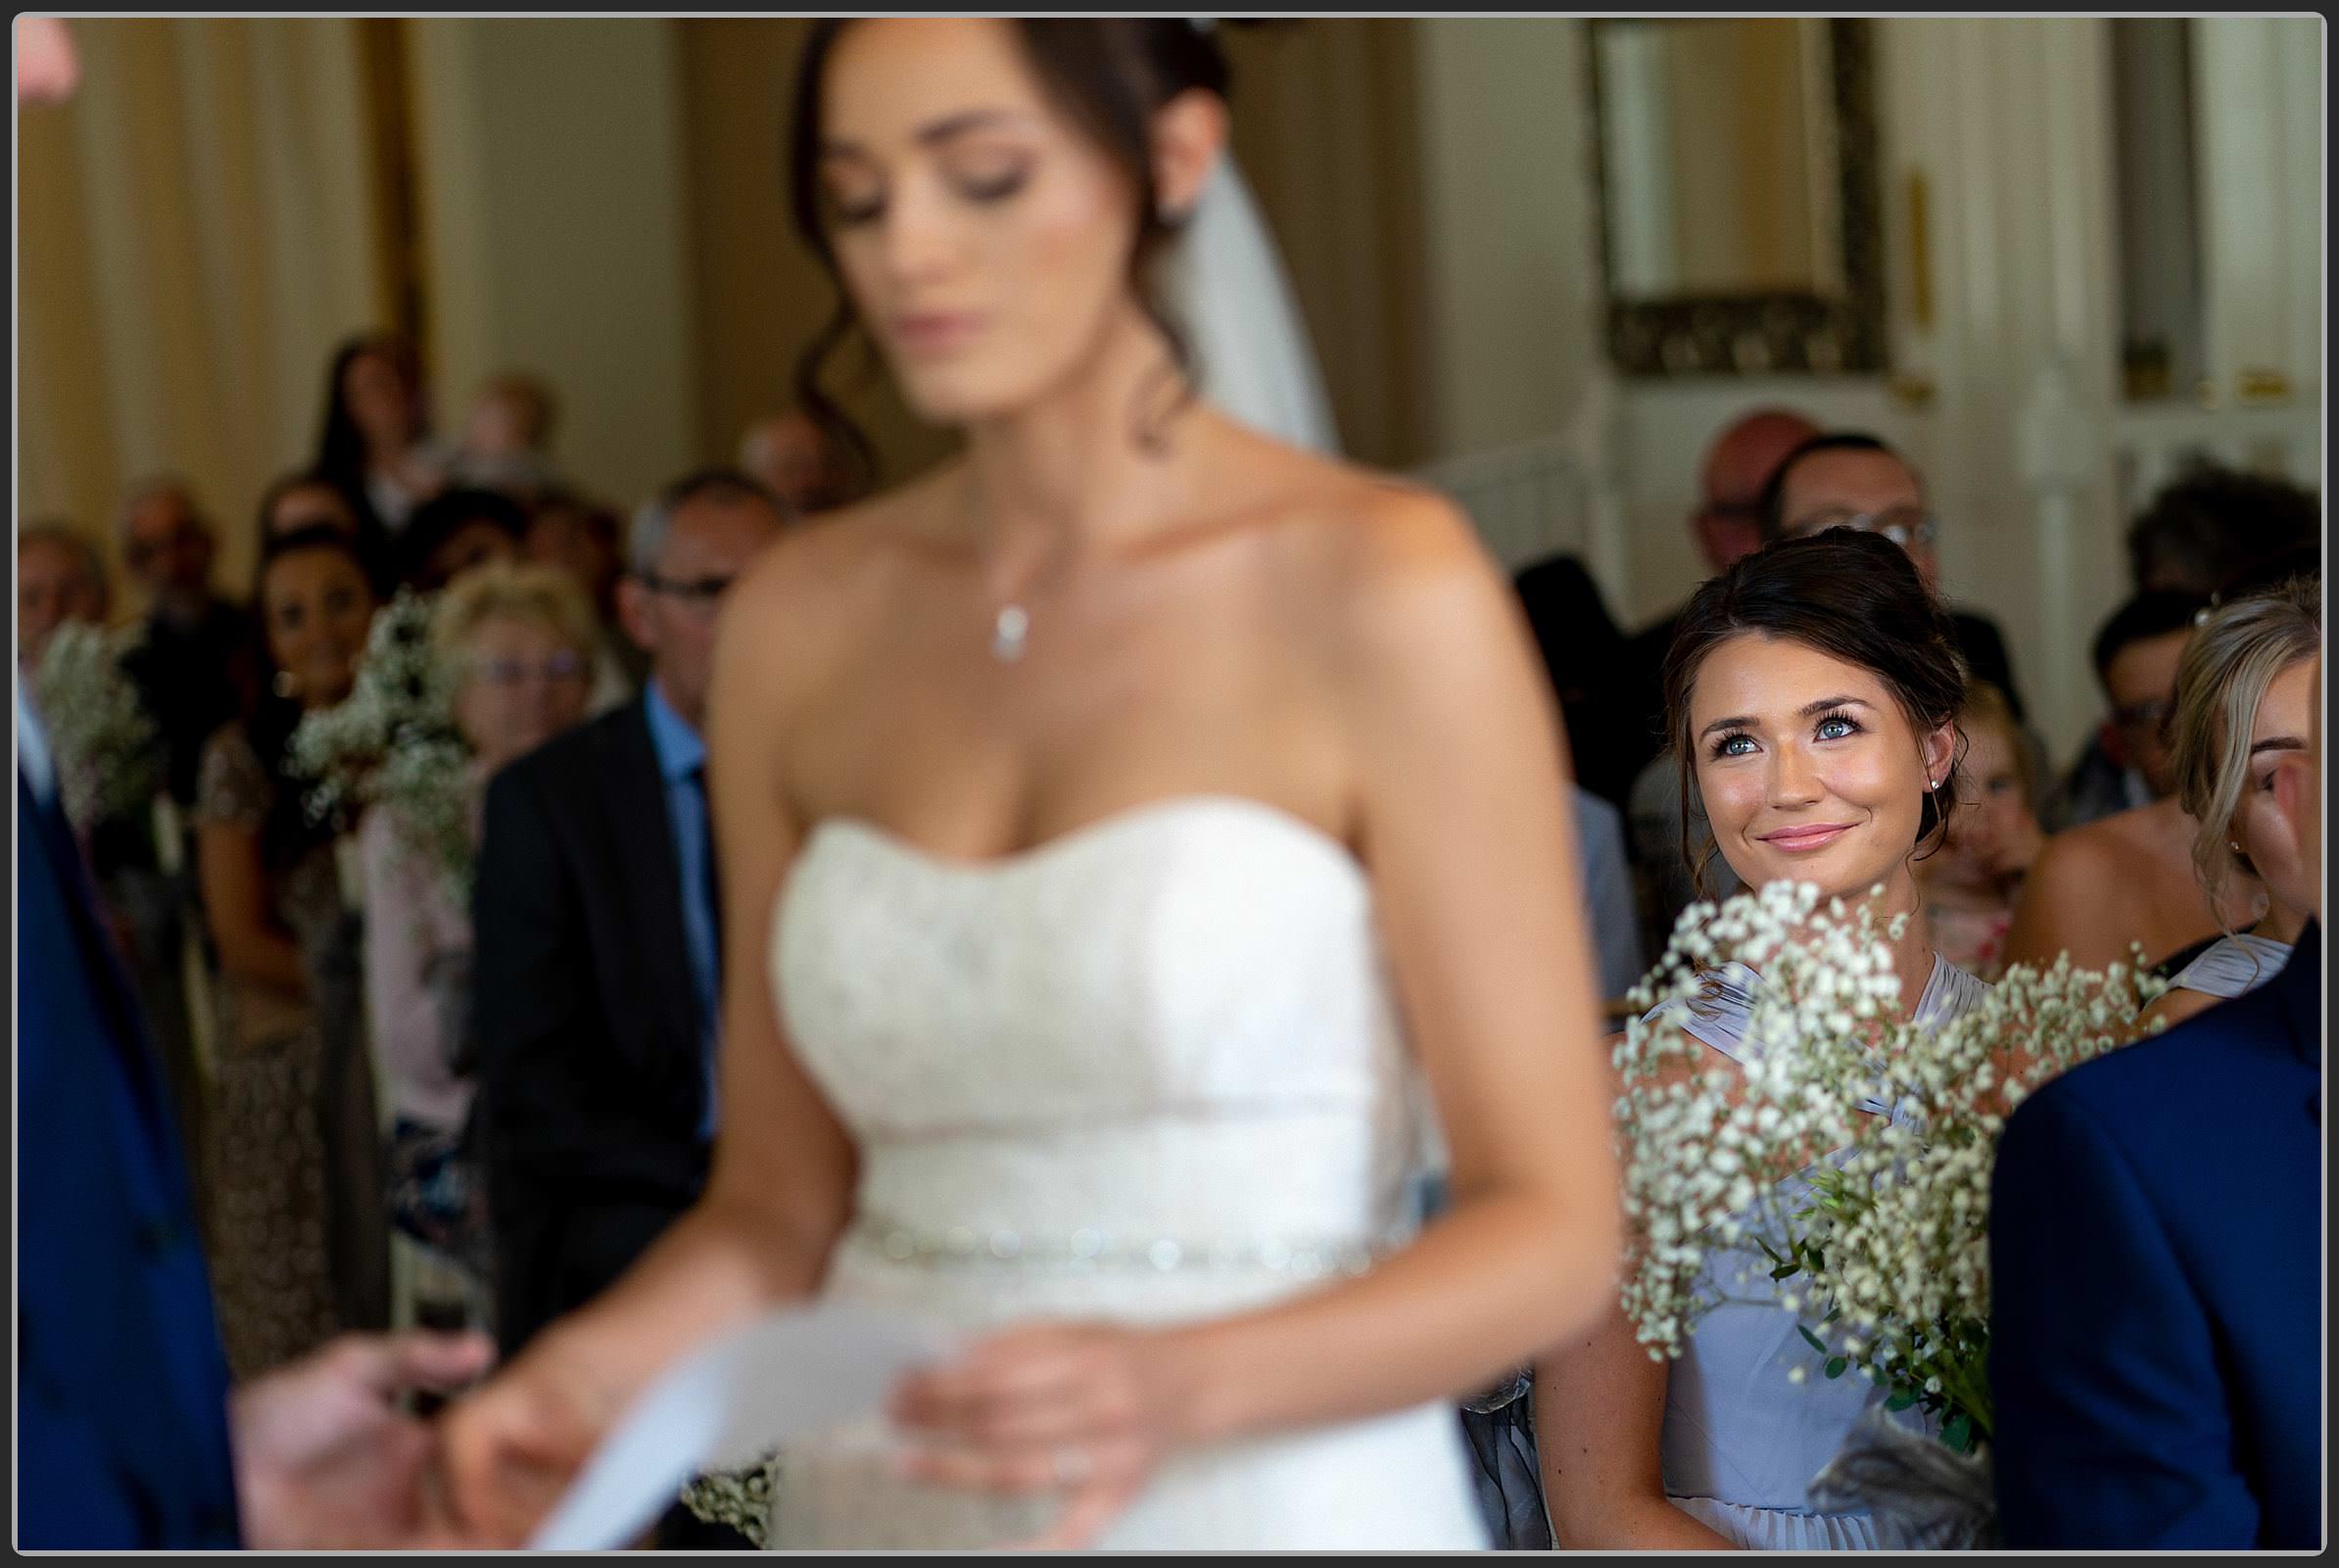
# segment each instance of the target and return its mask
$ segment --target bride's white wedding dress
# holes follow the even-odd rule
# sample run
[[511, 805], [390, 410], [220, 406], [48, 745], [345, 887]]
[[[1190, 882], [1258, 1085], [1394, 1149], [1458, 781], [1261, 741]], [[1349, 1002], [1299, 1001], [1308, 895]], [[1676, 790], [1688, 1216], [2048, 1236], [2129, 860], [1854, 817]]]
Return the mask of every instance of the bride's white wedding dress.
[[[1182, 796], [1120, 814], [1026, 852], [979, 864], [942, 857], [855, 819], [827, 819], [813, 830], [780, 896], [772, 964], [788, 1038], [859, 1150], [856, 1218], [831, 1259], [824, 1299], [903, 1308], [971, 1332], [1034, 1318], [1165, 1324], [1235, 1313], [1322, 1285], [1399, 1237], [1421, 1150], [1421, 1098], [1385, 977], [1366, 875], [1344, 847], [1296, 816], [1235, 796]], [[1127, 1548], [1472, 1548], [1486, 1544], [1455, 1411], [1442, 1402], [1368, 1420], [1195, 1451], [1171, 1459], [1098, 1545]], [[1052, 1499], [996, 1499], [896, 1480], [875, 1427], [781, 1453], [768, 1544], [779, 1547], [976, 1547], [1031, 1536], [1053, 1517]]]

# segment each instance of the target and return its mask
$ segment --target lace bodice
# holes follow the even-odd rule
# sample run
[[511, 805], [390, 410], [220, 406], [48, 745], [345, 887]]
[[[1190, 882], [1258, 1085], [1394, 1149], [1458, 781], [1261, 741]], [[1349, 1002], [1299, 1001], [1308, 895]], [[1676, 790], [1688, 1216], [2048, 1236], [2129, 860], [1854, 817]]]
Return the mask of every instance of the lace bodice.
[[790, 1040], [860, 1146], [862, 1213], [917, 1234], [1015, 1232], [1028, 1254], [1084, 1232], [1204, 1249], [1232, 1240], [1372, 1243], [1394, 1223], [1418, 1152], [1410, 1136], [1411, 1078], [1380, 963], [1366, 879], [1346, 849], [1296, 819], [1246, 800], [1190, 797], [1122, 814], [1025, 854], [979, 865], [942, 859], [860, 822], [833, 818], [816, 829], [784, 895], [775, 943], [775, 979]]
[[[1182, 796], [1122, 813], [1026, 852], [979, 864], [940, 857], [859, 820], [827, 819], [811, 832], [779, 898], [771, 971], [791, 1046], [857, 1144], [857, 1217], [832, 1256], [824, 1295], [911, 1310], [966, 1332], [1033, 1317], [1160, 1323], [1221, 1315], [1311, 1288], [1399, 1236], [1422, 1155], [1420, 1099], [1381, 959], [1368, 879], [1345, 847], [1296, 817], [1235, 796]], [[1452, 1411], [1428, 1406], [1349, 1426], [1175, 1461], [1113, 1533], [1111, 1545], [1481, 1544]], [[1029, 1509], [904, 1485], [871, 1457], [882, 1438], [869, 1431], [782, 1454], [774, 1505], [776, 1545], [980, 1545], [1034, 1529]], [[1328, 1487], [1360, 1499], [1356, 1518], [1327, 1522], [1311, 1511]]]

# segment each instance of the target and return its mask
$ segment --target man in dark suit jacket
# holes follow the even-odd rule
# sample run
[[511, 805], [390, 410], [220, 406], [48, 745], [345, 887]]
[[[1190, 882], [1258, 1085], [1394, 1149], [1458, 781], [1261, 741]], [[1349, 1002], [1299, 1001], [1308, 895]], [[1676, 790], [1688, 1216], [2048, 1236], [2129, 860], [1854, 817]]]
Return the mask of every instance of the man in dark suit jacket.
[[[1995, 1472], [2007, 1547], [2126, 1549], [2315, 1548], [2322, 1543], [2322, 960], [2319, 922], [2308, 925], [2283, 971], [2261, 989], [2071, 1071], [2022, 1105], [2003, 1131], [1993, 1177], [1991, 1383], [1996, 1402]], [[2315, 768], [2303, 757], [2281, 764], [2276, 792], [2311, 865], [2319, 865]]]
[[700, 765], [702, 723], [717, 600], [783, 525], [778, 503], [744, 476], [717, 470], [679, 481], [636, 518], [618, 600], [628, 632], [652, 654], [652, 672], [643, 697], [524, 756], [490, 783], [475, 894], [472, 1033], [479, 1077], [476, 1125], [497, 1250], [498, 1335], [508, 1356], [554, 1318], [599, 1295], [696, 1199], [707, 1173], [713, 1126], [712, 1065], [719, 990], [715, 880]]

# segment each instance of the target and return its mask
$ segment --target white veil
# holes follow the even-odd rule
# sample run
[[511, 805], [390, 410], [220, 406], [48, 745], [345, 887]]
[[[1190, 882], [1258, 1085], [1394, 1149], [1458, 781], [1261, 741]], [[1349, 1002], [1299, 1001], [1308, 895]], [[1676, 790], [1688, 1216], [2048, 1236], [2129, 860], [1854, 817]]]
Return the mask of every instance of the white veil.
[[1200, 364], [1199, 394], [1231, 416], [1283, 441], [1327, 453], [1339, 452], [1338, 435], [1319, 370], [1277, 252], [1230, 153], [1220, 156], [1186, 227], [1165, 261], [1170, 307], [1186, 329]]

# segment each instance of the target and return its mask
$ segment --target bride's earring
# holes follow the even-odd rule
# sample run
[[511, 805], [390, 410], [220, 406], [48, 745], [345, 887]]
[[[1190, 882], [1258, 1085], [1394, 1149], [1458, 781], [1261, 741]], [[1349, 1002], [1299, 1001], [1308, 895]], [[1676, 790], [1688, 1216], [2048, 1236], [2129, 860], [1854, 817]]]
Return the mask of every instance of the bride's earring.
[[297, 677], [290, 670], [279, 670], [273, 678], [272, 687], [275, 694], [281, 698], [290, 699], [297, 697], [300, 689]]

